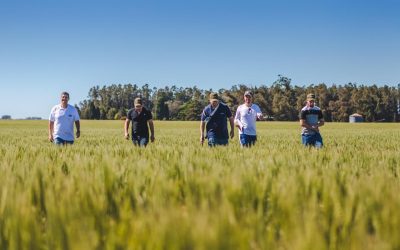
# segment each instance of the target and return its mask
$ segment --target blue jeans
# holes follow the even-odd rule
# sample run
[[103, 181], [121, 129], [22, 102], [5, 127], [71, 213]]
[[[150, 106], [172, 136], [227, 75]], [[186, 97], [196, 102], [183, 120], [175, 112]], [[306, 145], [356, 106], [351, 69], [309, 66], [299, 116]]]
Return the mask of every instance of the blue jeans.
[[132, 141], [135, 146], [144, 147], [146, 147], [149, 141], [149, 137], [135, 136], [136, 135], [132, 136]]
[[320, 133], [316, 133], [314, 134], [302, 134], [302, 144], [306, 146], [314, 146], [317, 148], [322, 148], [323, 144], [323, 141], [321, 136]]
[[254, 145], [255, 145], [256, 139], [257, 141], [257, 137], [256, 135], [252, 135], [240, 134], [240, 142], [242, 146], [246, 147], [250, 147]]
[[215, 138], [211, 137], [212, 138], [208, 138], [208, 145], [209, 147], [213, 147], [216, 146], [221, 145], [225, 146], [228, 145], [228, 139]]
[[54, 140], [54, 144], [59, 145], [67, 145], [67, 144], [71, 145], [75, 142], [74, 141], [70, 141], [62, 139], [63, 138], [56, 137]]

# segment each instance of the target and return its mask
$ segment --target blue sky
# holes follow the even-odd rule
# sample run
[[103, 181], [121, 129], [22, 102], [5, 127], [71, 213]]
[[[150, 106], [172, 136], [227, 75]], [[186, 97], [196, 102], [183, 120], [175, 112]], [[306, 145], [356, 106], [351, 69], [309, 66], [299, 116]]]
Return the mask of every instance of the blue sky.
[[245, 84], [249, 86], [269, 85], [281, 74], [290, 78], [295, 85], [317, 84], [323, 82], [327, 84], [344, 84], [350, 82], [367, 85], [397, 85], [400, 81], [400, 14], [400, 1], [390, 0], [354, 0], [254, 1], [180, 0], [158, 1], [98, 1], [73, 0], [65, 1], [12, 1], [4, 0], [0, 4], [0, 115], [8, 114], [15, 118], [24, 118], [28, 116], [38, 116], [47, 119], [51, 107], [59, 102], [60, 91], [70, 91], [72, 104], [78, 103], [86, 98], [90, 87], [96, 85], [123, 84], [132, 83], [140, 86], [147, 83], [152, 87], [177, 86], [197, 86], [204, 89], [228, 88], [236, 84]]

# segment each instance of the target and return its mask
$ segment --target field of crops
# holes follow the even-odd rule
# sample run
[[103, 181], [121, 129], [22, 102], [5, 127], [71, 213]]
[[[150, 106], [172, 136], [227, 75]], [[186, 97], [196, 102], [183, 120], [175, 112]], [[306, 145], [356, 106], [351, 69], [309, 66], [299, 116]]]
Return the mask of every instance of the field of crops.
[[298, 123], [268, 122], [258, 123], [259, 139], [255, 147], [246, 150], [239, 147], [237, 132], [228, 147], [210, 148], [199, 145], [199, 122], [155, 122], [156, 142], [144, 149], [135, 147], [123, 138], [123, 121], [81, 121], [81, 138], [71, 147], [56, 147], [47, 141], [47, 121], [0, 121], [0, 249], [400, 249], [400, 124], [328, 124], [321, 129], [325, 144], [322, 150], [303, 148], [300, 143], [300, 128]]

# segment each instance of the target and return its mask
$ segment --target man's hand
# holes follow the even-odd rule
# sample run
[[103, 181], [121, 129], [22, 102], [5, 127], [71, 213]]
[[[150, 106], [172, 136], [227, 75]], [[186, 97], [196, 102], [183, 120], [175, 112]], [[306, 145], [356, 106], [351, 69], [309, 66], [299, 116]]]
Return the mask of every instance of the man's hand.
[[129, 140], [129, 133], [125, 133], [125, 135], [124, 136], [126, 140]]
[[80, 136], [80, 130], [76, 131], [76, 137], [79, 138]]
[[154, 135], [151, 135], [150, 138], [151, 142], [153, 143], [155, 139]]
[[231, 129], [230, 134], [230, 135], [231, 140], [234, 136], [234, 129]]
[[315, 126], [311, 126], [312, 130], [315, 130], [313, 131], [319, 132], [319, 128], [318, 125], [313, 125]]
[[50, 134], [48, 137], [48, 139], [51, 143], [52, 142], [54, 141], [53, 137], [54, 136]]
[[200, 138], [200, 144], [203, 145], [204, 141], [204, 135], [201, 135]]

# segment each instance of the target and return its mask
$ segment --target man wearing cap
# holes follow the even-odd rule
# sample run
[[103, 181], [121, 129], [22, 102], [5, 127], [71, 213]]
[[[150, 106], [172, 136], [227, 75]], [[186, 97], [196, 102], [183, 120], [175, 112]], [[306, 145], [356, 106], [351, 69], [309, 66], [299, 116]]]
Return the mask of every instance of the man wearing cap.
[[154, 126], [152, 118], [152, 113], [144, 107], [143, 108], [143, 103], [141, 98], [136, 98], [134, 101], [134, 108], [129, 110], [127, 116], [124, 127], [125, 131], [125, 138], [129, 140], [129, 131], [128, 133], [130, 121], [132, 121], [132, 140], [133, 144], [137, 146], [144, 147], [148, 144], [149, 140], [149, 126], [151, 134], [150, 137], [151, 142], [154, 142], [155, 137], [154, 136]]
[[80, 118], [78, 112], [74, 106], [68, 104], [70, 97], [68, 92], [61, 92], [61, 103], [53, 107], [50, 114], [49, 118], [48, 131], [48, 138], [50, 142], [53, 142], [57, 145], [65, 145], [74, 143], [74, 122], [76, 129], [76, 137], [79, 138], [80, 136]]
[[230, 138], [234, 138], [234, 120], [231, 112], [228, 106], [218, 100], [218, 93], [210, 93], [210, 104], [204, 108], [201, 117], [200, 131], [201, 133], [200, 139], [200, 143], [203, 144], [205, 139], [204, 132], [204, 128], [206, 129], [206, 133], [208, 141], [208, 144], [210, 147], [220, 145], [227, 145], [229, 138], [227, 126], [227, 119], [229, 119], [230, 125]]
[[303, 107], [300, 113], [300, 124], [302, 128], [302, 143], [306, 146], [314, 146], [320, 149], [323, 145], [323, 141], [318, 128], [324, 125], [324, 121], [322, 113], [319, 107], [315, 106], [315, 94], [307, 94], [307, 103], [305, 107]]
[[257, 139], [256, 132], [256, 120], [262, 120], [262, 114], [261, 110], [258, 105], [253, 103], [253, 93], [250, 91], [245, 91], [244, 96], [244, 104], [240, 105], [237, 110], [234, 121], [236, 126], [239, 130], [239, 137], [242, 147], [250, 147], [254, 145]]

